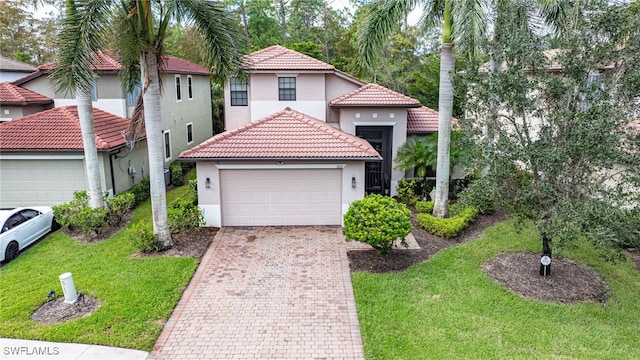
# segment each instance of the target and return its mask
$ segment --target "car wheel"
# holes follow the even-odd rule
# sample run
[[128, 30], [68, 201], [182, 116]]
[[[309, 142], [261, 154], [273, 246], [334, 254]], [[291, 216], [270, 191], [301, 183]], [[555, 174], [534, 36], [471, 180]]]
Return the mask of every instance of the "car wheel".
[[55, 220], [55, 217], [52, 221], [51, 227], [51, 231], [55, 231], [61, 228], [60, 224]]
[[5, 251], [5, 262], [9, 262], [17, 257], [19, 253], [19, 246], [17, 242], [13, 241], [13, 242], [9, 243]]

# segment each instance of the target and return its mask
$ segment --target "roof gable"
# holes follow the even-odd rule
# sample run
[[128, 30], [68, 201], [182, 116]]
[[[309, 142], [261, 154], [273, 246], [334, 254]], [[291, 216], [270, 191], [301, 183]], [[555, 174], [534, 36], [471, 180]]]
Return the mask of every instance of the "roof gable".
[[243, 62], [248, 70], [289, 70], [334, 71], [336, 67], [309, 56], [281, 46], [276, 45], [254, 52], [243, 57]]
[[391, 90], [382, 86], [375, 84], [368, 84], [364, 86], [340, 97], [330, 101], [328, 105], [335, 107], [375, 106], [386, 107], [417, 107], [421, 106], [419, 101], [403, 94]]
[[0, 85], [0, 104], [7, 105], [19, 105], [42, 104], [48, 104], [53, 102], [53, 100], [45, 96], [27, 89], [14, 85], [9, 82], [2, 82]]
[[197, 146], [180, 154], [181, 159], [203, 160], [238, 159], [380, 159], [379, 153], [365, 140], [343, 132], [322, 121], [313, 118], [293, 110], [288, 108], [264, 118], [237, 128], [217, 135]]
[[[0, 124], [0, 149], [5, 150], [73, 150], [80, 151], [84, 149], [76, 105], [52, 109]], [[94, 108], [94, 126], [96, 137], [97, 150], [109, 150], [124, 145], [125, 140], [121, 133], [128, 131], [130, 120], [106, 112], [99, 109]]]

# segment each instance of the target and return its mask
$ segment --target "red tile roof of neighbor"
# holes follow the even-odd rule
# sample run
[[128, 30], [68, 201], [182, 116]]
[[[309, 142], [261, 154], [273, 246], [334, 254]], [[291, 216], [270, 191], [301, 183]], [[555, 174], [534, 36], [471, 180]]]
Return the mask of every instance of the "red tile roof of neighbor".
[[36, 92], [14, 85], [9, 82], [0, 82], [0, 104], [5, 105], [18, 105], [41, 104], [46, 104], [53, 103], [53, 100]]
[[379, 153], [365, 140], [343, 132], [324, 122], [313, 118], [299, 112], [287, 108], [281, 111], [264, 118], [214, 136], [201, 144], [180, 154], [181, 159], [203, 160], [238, 159], [381, 159]]
[[[407, 133], [429, 133], [438, 131], [438, 126], [439, 112], [424, 106], [408, 109], [407, 122]], [[452, 118], [452, 125], [456, 125], [458, 121], [456, 118]]]
[[391, 90], [382, 86], [375, 84], [367, 84], [362, 87], [340, 97], [330, 101], [328, 105], [335, 107], [362, 106], [398, 107], [417, 107], [421, 106], [419, 101], [403, 94]]
[[[196, 64], [184, 59], [169, 55], [163, 55], [164, 66], [161, 70], [162, 73], [184, 74], [203, 75], [209, 75], [210, 73], [206, 67]], [[119, 55], [112, 51], [96, 51], [94, 62], [92, 66], [94, 70], [105, 73], [112, 72], [117, 72], [121, 70], [122, 66]], [[13, 83], [19, 85], [27, 81], [49, 72], [55, 68], [56, 63], [50, 63], [39, 66], [37, 71], [14, 81]]]
[[[83, 151], [82, 136], [76, 106], [66, 106], [52, 109], [0, 124], [0, 149], [4, 151], [9, 150], [70, 150]], [[127, 131], [130, 120], [94, 108], [94, 125], [98, 150], [109, 150], [124, 145], [125, 140], [121, 133]]]
[[337, 69], [331, 65], [309, 56], [281, 46], [276, 45], [254, 52], [243, 57], [243, 61], [247, 70], [319, 70], [332, 71]]

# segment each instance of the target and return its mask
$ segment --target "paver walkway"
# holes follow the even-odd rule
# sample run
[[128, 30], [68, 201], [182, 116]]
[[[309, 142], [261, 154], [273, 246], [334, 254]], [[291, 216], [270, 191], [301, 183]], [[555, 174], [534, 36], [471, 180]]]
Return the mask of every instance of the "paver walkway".
[[244, 228], [224, 228], [219, 231], [182, 298], [165, 326], [148, 359], [364, 359], [361, 340], [344, 239], [340, 227], [248, 227]]

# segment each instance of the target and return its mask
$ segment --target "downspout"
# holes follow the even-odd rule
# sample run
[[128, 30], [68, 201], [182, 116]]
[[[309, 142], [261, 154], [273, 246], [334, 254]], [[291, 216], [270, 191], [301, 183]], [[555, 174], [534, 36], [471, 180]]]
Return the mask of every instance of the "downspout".
[[113, 161], [113, 157], [116, 156], [117, 158], [117, 153], [112, 153], [114, 154], [109, 154], [110, 175], [111, 177], [113, 194], [115, 197], [116, 192], [114, 170]]

